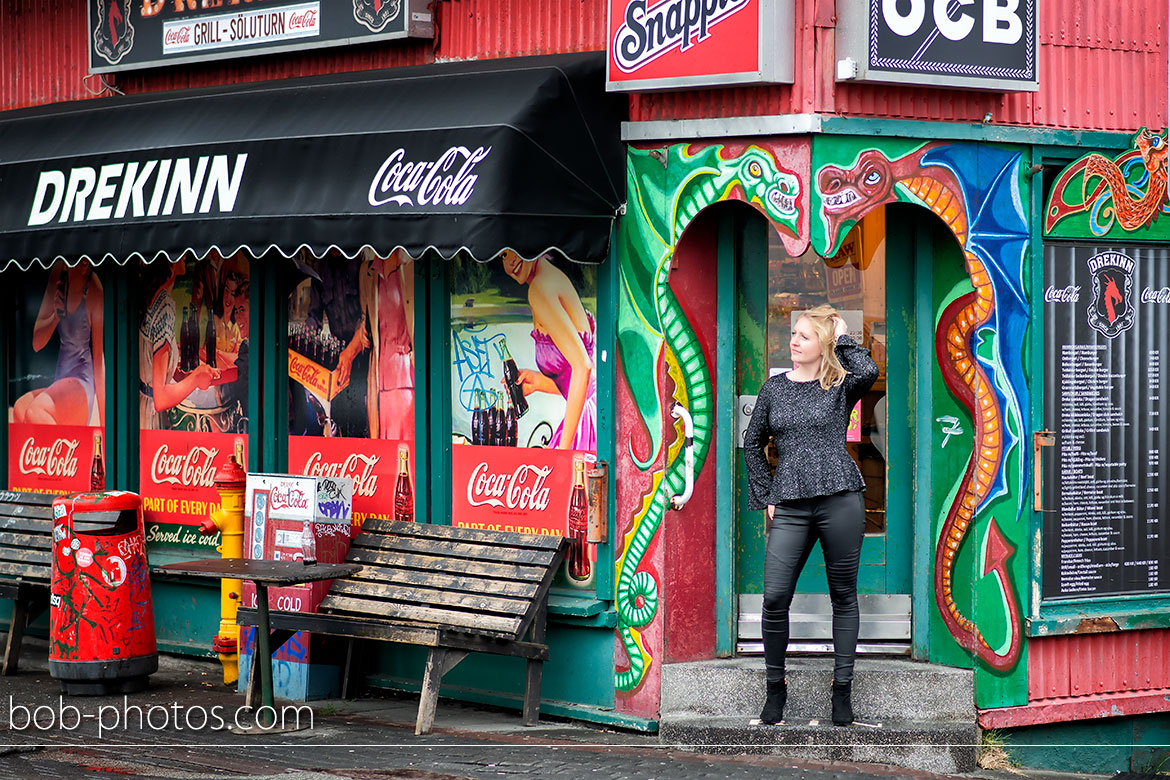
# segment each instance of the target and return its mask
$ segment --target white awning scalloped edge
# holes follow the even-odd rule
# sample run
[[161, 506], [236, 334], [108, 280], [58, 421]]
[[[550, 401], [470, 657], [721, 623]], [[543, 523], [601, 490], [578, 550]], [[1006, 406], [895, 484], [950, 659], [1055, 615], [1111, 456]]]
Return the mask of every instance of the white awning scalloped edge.
[[[161, 251], [150, 255], [135, 251], [121, 258], [108, 253], [95, 259], [87, 255], [67, 258], [59, 255], [52, 257], [33, 257], [22, 260], [14, 258], [7, 259], [0, 268], [0, 273], [8, 271], [27, 271], [36, 266], [48, 271], [55, 263], [63, 261], [69, 268], [86, 261], [96, 267], [107, 261], [123, 266], [139, 260], [146, 264], [158, 261], [177, 262], [187, 255], [198, 261], [216, 251], [225, 258], [245, 251], [252, 260], [257, 260], [274, 251], [286, 259], [291, 259], [305, 252], [319, 259], [332, 252], [336, 252], [349, 259], [355, 259], [367, 251], [382, 256], [387, 256], [397, 250], [407, 250], [401, 245], [382, 250], [367, 243], [352, 253], [336, 245], [330, 245], [319, 254], [305, 243], [290, 251], [272, 243], [262, 252], [256, 255], [248, 245], [241, 245], [232, 250], [226, 250], [216, 245], [212, 245], [201, 251], [189, 248], [173, 256], [169, 252]], [[445, 260], [450, 260], [462, 254], [480, 262], [487, 262], [494, 258], [474, 258], [466, 247], [461, 247], [450, 255], [443, 255], [433, 246], [429, 246], [423, 252], [434, 252]], [[535, 255], [521, 258], [529, 261], [554, 252], [561, 258], [574, 262], [556, 247], [550, 247]], [[504, 247], [500, 251], [516, 251], [510, 247]]]

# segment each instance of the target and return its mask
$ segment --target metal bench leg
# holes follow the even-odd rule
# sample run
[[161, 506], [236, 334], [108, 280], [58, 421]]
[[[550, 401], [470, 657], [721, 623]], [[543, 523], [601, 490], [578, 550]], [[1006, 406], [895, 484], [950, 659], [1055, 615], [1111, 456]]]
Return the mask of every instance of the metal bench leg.
[[13, 601], [11, 621], [6, 643], [2, 669], [0, 673], [4, 676], [14, 674], [17, 670], [24, 631], [29, 617], [29, 599], [18, 598]]
[[[522, 721], [524, 726], [534, 726], [538, 724], [540, 706], [542, 673], [543, 661], [533, 659], [527, 661], [525, 694], [523, 702]], [[532, 623], [531, 631], [531, 642], [543, 644], [545, 640], [547, 605], [547, 595]]]
[[354, 674], [353, 666], [354, 664], [354, 647], [356, 640], [352, 637], [348, 638], [345, 660], [342, 675], [342, 680], [341, 699], [349, 699], [353, 685], [352, 678]]
[[433, 726], [437, 705], [439, 689], [442, 677], [468, 655], [469, 652], [436, 647], [432, 647], [429, 653], [424, 675], [415, 732], [417, 736], [429, 733]]

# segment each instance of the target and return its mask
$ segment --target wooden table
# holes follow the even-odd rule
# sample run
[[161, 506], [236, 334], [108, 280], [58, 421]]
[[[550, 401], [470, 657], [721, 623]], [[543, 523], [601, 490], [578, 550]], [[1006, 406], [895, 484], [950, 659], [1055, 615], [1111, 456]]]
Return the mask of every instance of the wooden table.
[[261, 702], [275, 718], [271, 660], [268, 594], [268, 586], [288, 586], [349, 576], [362, 570], [363, 565], [352, 563], [329, 564], [325, 563], [305, 564], [299, 560], [285, 561], [213, 558], [168, 564], [157, 567], [157, 571], [188, 576], [219, 579], [224, 578], [246, 580], [254, 583], [256, 588], [257, 645], [253, 663], [259, 665], [261, 688]]

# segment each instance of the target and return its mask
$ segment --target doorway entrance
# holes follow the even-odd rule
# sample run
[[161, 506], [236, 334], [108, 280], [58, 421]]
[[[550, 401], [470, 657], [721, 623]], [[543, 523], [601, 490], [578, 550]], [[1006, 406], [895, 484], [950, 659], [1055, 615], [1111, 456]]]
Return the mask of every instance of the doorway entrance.
[[[879, 368], [879, 379], [854, 410], [847, 445], [865, 480], [866, 533], [862, 547], [858, 586], [862, 616], [858, 652], [909, 653], [911, 633], [913, 419], [909, 373], [913, 359], [914, 271], [911, 259], [888, 271], [886, 209], [872, 211], [848, 234], [835, 258], [824, 258], [810, 249], [800, 256], [792, 256], [762, 217], [741, 216], [741, 240], [737, 245], [737, 340], [738, 446], [742, 438], [757, 391], [770, 375], [792, 368], [788, 345], [792, 325], [801, 312], [822, 304], [834, 305], [845, 318], [850, 334], [871, 352]], [[738, 602], [737, 652], [762, 653], [760, 626], [766, 522], [764, 512], [749, 511], [746, 468], [741, 454], [736, 460], [736, 579]], [[818, 543], [799, 578], [791, 612], [790, 653], [832, 653], [831, 614], [823, 557]]]

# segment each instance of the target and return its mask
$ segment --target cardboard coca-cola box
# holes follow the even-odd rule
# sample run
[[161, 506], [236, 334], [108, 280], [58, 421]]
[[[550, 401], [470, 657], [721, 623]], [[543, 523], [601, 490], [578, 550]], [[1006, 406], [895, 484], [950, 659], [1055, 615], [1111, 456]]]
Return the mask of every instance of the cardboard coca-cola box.
[[[303, 560], [302, 541], [304, 525], [307, 520], [314, 536], [317, 561], [323, 563], [343, 563], [356, 528], [352, 525], [353, 479], [346, 477], [308, 476], [250, 473], [246, 476], [244, 557], [256, 560]], [[269, 589], [269, 606], [273, 609], [303, 612], [315, 612], [327, 592], [332, 580]], [[245, 581], [242, 591], [242, 605], [250, 607], [256, 606], [255, 586]]]

